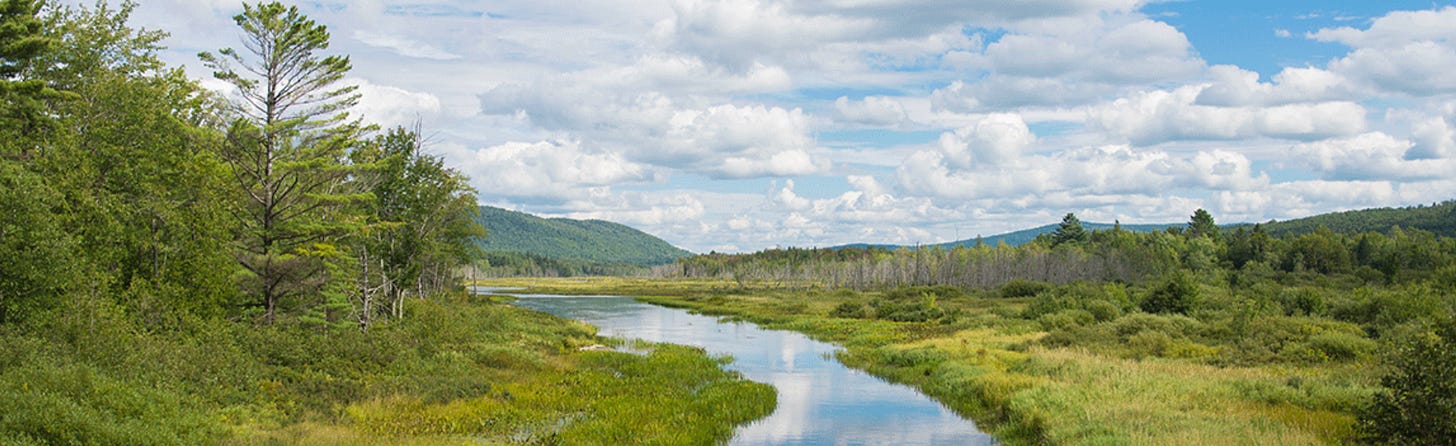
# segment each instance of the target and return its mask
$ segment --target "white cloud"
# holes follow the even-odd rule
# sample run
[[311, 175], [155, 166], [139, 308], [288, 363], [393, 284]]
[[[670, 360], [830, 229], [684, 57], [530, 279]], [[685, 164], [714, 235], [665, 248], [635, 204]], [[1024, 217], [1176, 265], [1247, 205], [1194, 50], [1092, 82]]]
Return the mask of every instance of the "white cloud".
[[952, 167], [963, 168], [976, 164], [995, 166], [1015, 161], [1036, 139], [1019, 114], [998, 113], [984, 116], [972, 123], [953, 132], [942, 134], [937, 146], [944, 158]]
[[1171, 26], [1136, 15], [1106, 17], [1096, 16], [1025, 24], [986, 46], [982, 54], [969, 53], [958, 55], [957, 64], [987, 72], [986, 77], [974, 83], [957, 81], [934, 93], [935, 105], [942, 109], [962, 112], [1034, 105], [1076, 105], [1094, 101], [1128, 88], [1189, 79], [1203, 71], [1203, 63], [1196, 55], [1187, 37]]
[[440, 60], [451, 60], [460, 59], [461, 56], [433, 46], [399, 36], [360, 30], [356, 30], [353, 35], [355, 39], [370, 46], [387, 49], [406, 57]]
[[430, 93], [409, 91], [395, 87], [376, 84], [361, 78], [346, 79], [345, 83], [357, 86], [360, 99], [351, 112], [361, 115], [365, 120], [386, 127], [402, 126], [409, 127], [418, 121], [427, 121], [441, 112], [441, 103], [439, 98]]
[[605, 193], [611, 186], [626, 183], [652, 180], [648, 167], [625, 160], [620, 154], [585, 149], [577, 141], [543, 141], [534, 143], [514, 142], [474, 150], [458, 145], [443, 145], [441, 149], [445, 157], [471, 178], [473, 186], [484, 195], [512, 197], [523, 200], [541, 200], [558, 202], [573, 199], [579, 199], [584, 195]]
[[1435, 10], [1415, 11], [1395, 11], [1376, 19], [1364, 30], [1348, 27], [1328, 28], [1307, 34], [1308, 38], [1321, 41], [1342, 43], [1354, 49], [1351, 53], [1330, 63], [1330, 69], [1380, 91], [1397, 92], [1416, 97], [1456, 92], [1456, 79], [1449, 75], [1456, 67], [1456, 5]]
[[1413, 145], [1410, 141], [1399, 139], [1380, 132], [1371, 132], [1347, 138], [1339, 138], [1296, 145], [1292, 151], [1314, 170], [1323, 174], [1325, 179], [1338, 181], [1361, 180], [1412, 180], [1435, 179], [1451, 176], [1452, 172], [1456, 172], [1456, 160], [1446, 159], [1407, 159], [1407, 152]]
[[1212, 79], [1212, 83], [1199, 92], [1195, 101], [1197, 105], [1220, 106], [1263, 106], [1326, 101], [1355, 97], [1348, 82], [1340, 75], [1323, 69], [1308, 67], [1301, 68], [1289, 67], [1276, 74], [1271, 83], [1260, 83], [1258, 73], [1229, 65], [1218, 65], [1209, 68], [1208, 74]]
[[1365, 108], [1356, 103], [1341, 101], [1259, 107], [1220, 107], [1196, 104], [1204, 86], [1182, 86], [1171, 91], [1161, 90], [1143, 92], [1096, 107], [1090, 112], [1093, 123], [1113, 135], [1141, 145], [1188, 139], [1226, 140], [1267, 137], [1309, 140], [1354, 134], [1366, 129]]
[[894, 127], [908, 120], [908, 115], [904, 107], [894, 98], [882, 96], [869, 96], [857, 101], [851, 100], [842, 95], [834, 104], [839, 120], [849, 123], [885, 127]]

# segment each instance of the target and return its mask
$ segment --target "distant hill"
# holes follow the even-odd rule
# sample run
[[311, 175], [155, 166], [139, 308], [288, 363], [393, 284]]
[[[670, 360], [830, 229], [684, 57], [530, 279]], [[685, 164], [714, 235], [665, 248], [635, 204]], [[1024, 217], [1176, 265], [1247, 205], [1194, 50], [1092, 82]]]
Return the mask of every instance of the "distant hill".
[[[997, 235], [982, 237], [982, 243], [992, 247], [1004, 242], [1007, 246], [1018, 246], [1032, 241], [1039, 235], [1055, 231], [1060, 224], [1050, 224], [1043, 226]], [[1174, 223], [1170, 224], [1124, 224], [1120, 226], [1125, 230], [1136, 232], [1146, 232], [1161, 231], [1171, 227], [1184, 227], [1186, 223]], [[838, 246], [834, 248], [865, 247], [874, 247], [892, 249], [904, 247], [900, 245], [878, 244], [867, 244], [861, 243]], [[929, 246], [951, 247], [962, 246], [975, 246], [976, 238], [962, 240], [938, 244]], [[1115, 224], [1083, 222], [1083, 227], [1088, 230], [1105, 230], [1114, 228]]]
[[665, 264], [693, 254], [674, 246], [659, 238], [621, 224], [597, 220], [577, 220], [561, 218], [546, 219], [528, 214], [482, 205], [478, 221], [488, 230], [488, 235], [477, 243], [485, 252], [516, 253], [555, 259], [577, 259], [597, 262], [642, 265]]
[[1359, 210], [1325, 214], [1280, 222], [1276, 221], [1262, 224], [1263, 228], [1273, 236], [1297, 235], [1311, 232], [1323, 225], [1336, 233], [1351, 234], [1370, 232], [1384, 233], [1397, 226], [1406, 229], [1422, 229], [1440, 236], [1456, 237], [1456, 199], [1437, 204], [1400, 208], [1383, 208]]

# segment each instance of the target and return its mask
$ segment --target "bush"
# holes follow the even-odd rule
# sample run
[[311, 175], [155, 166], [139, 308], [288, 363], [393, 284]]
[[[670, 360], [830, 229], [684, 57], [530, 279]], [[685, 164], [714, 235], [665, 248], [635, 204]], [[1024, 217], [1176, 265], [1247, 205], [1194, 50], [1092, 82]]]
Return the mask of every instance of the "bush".
[[1180, 270], [1172, 274], [1143, 301], [1140, 306], [1143, 310], [1149, 313], [1165, 313], [1187, 314], [1196, 305], [1199, 295], [1199, 285], [1188, 272]]
[[830, 312], [829, 317], [852, 319], [866, 319], [874, 317], [874, 310], [863, 303], [852, 301], [846, 301], [839, 304]]
[[1394, 368], [1380, 381], [1384, 389], [1377, 393], [1370, 404], [1360, 410], [1357, 425], [1361, 441], [1373, 444], [1444, 445], [1456, 444], [1456, 320], [1444, 317], [1433, 329], [1401, 341], [1389, 359]]
[[1027, 297], [1036, 295], [1051, 289], [1051, 286], [1045, 283], [1026, 280], [1024, 279], [1014, 279], [1001, 287], [1000, 292], [1001, 296], [1006, 298]]

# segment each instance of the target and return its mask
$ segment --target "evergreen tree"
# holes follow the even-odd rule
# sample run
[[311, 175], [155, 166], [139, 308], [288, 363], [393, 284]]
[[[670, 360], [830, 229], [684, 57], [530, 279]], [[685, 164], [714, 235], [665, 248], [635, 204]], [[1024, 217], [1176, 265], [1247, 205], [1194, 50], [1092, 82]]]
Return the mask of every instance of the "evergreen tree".
[[1087, 232], [1083, 227], [1080, 220], [1072, 213], [1067, 213], [1058, 227], [1054, 232], [1052, 239], [1052, 245], [1055, 246], [1067, 243], [1081, 243], [1087, 241], [1089, 236]]
[[1188, 231], [1184, 234], [1190, 238], [1208, 237], [1216, 239], [1219, 237], [1219, 229], [1210, 213], [1205, 210], [1200, 208], [1195, 211], [1188, 224]]
[[323, 56], [316, 54], [330, 47], [327, 28], [302, 15], [297, 8], [275, 3], [245, 6], [244, 11], [233, 19], [244, 32], [245, 53], [227, 49], [198, 55], [218, 78], [237, 87], [242, 100], [233, 104], [238, 117], [230, 126], [222, 153], [234, 176], [241, 196], [232, 211], [242, 224], [240, 262], [252, 275], [244, 284], [264, 312], [264, 321], [272, 324], [284, 299], [308, 296], [320, 288], [325, 268], [317, 253], [335, 251], [314, 249], [355, 227], [356, 219], [334, 212], [367, 196], [347, 193], [344, 184], [353, 171], [344, 161], [347, 150], [356, 143], [363, 128], [344, 111], [357, 102], [355, 87], [336, 85], [352, 67], [347, 56]]

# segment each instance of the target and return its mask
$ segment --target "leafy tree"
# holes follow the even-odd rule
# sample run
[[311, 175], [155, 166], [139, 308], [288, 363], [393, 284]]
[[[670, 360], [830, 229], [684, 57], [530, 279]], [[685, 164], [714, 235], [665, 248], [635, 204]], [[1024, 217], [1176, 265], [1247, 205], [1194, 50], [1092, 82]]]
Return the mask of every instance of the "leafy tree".
[[1357, 426], [1362, 441], [1374, 444], [1431, 445], [1456, 445], [1456, 320], [1444, 318], [1427, 331], [1413, 336], [1400, 345], [1390, 356], [1391, 370], [1380, 382], [1385, 389], [1376, 394], [1371, 404], [1360, 410]]
[[[356, 164], [371, 167], [362, 177], [375, 199], [366, 206], [374, 224], [354, 237], [351, 245], [361, 270], [357, 293], [360, 297], [360, 323], [367, 326], [370, 314], [375, 308], [369, 295], [375, 289], [382, 290], [395, 317], [401, 316], [402, 300], [408, 293], [422, 297], [454, 283], [454, 269], [469, 263], [476, 257], [475, 239], [486, 234], [476, 221], [478, 210], [472, 189], [463, 175], [446, 167], [440, 158], [422, 153], [419, 133], [396, 128], [350, 155]], [[377, 280], [372, 280], [370, 271], [377, 275]]]
[[1054, 246], [1060, 245], [1066, 243], [1081, 243], [1087, 241], [1088, 237], [1088, 233], [1083, 227], [1081, 222], [1073, 213], [1069, 213], [1064, 216], [1062, 221], [1054, 232], [1052, 237]]
[[263, 309], [265, 322], [273, 323], [281, 300], [308, 295], [318, 289], [325, 270], [321, 260], [308, 255], [314, 244], [326, 242], [352, 228], [357, 222], [334, 212], [365, 196], [345, 193], [344, 180], [354, 172], [343, 162], [346, 151], [356, 143], [363, 128], [344, 111], [357, 102], [355, 87], [336, 85], [352, 67], [348, 56], [322, 56], [317, 53], [330, 47], [327, 28], [302, 15], [297, 8], [275, 3], [245, 5], [244, 12], [233, 18], [244, 33], [245, 54], [229, 49], [198, 55], [218, 78], [237, 87], [242, 100], [233, 104], [238, 117], [228, 130], [222, 153], [235, 178], [242, 197], [232, 211], [242, 224], [240, 262], [252, 275], [245, 285]]
[[179, 69], [166, 69], [157, 56], [164, 33], [132, 30], [127, 24], [135, 4], [128, 2], [115, 9], [102, 3], [91, 9], [58, 6], [45, 15], [46, 35], [59, 43], [56, 50], [43, 55], [34, 76], [73, 94], [76, 99], [55, 104], [57, 127], [50, 134], [47, 152], [32, 161], [53, 186], [66, 193], [67, 212], [59, 217], [68, 232], [78, 238], [85, 247], [76, 254], [84, 258], [92, 273], [86, 286], [130, 302], [147, 313], [161, 307], [191, 311], [218, 311], [224, 301], [236, 295], [227, 278], [236, 267], [229, 250], [230, 218], [219, 205], [227, 180], [215, 155], [219, 135], [204, 126], [212, 123], [217, 111], [211, 98]]
[[46, 308], [75, 278], [75, 263], [73, 255], [77, 247], [72, 237], [61, 229], [55, 216], [63, 198], [60, 193], [46, 184], [41, 176], [26, 169], [12, 160], [0, 159], [0, 324], [24, 319], [27, 314]]
[[1219, 238], [1219, 229], [1210, 213], [1205, 210], [1200, 208], [1195, 211], [1188, 224], [1188, 231], [1184, 234], [1191, 238], [1207, 237], [1217, 239]]

